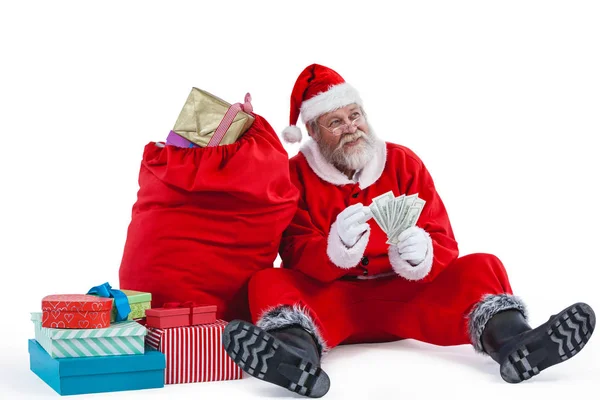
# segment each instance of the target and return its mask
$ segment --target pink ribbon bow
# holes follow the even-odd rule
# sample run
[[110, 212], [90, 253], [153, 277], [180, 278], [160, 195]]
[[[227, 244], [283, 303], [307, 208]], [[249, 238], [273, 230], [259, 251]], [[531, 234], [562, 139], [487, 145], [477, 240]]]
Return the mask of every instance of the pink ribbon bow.
[[243, 111], [247, 113], [252, 113], [253, 109], [251, 102], [251, 97], [250, 93], [246, 93], [244, 100], [244, 103], [236, 103], [231, 106], [226, 113], [216, 130], [209, 142], [207, 147], [211, 147], [218, 146], [221, 141], [231, 125], [234, 119], [239, 111]]

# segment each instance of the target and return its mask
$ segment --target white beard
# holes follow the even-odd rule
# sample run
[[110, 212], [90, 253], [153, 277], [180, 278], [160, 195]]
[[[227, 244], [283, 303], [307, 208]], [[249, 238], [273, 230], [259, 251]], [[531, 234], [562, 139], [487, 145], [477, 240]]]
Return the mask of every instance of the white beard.
[[[318, 143], [321, 153], [326, 160], [340, 170], [344, 170], [353, 171], [360, 170], [365, 167], [368, 162], [372, 159], [375, 153], [375, 149], [376, 135], [369, 124], [369, 135], [365, 134], [363, 131], [359, 130], [353, 134], [346, 134], [334, 149], [324, 144], [320, 141]], [[361, 142], [349, 148], [344, 148], [344, 144], [358, 139], [362, 138]]]

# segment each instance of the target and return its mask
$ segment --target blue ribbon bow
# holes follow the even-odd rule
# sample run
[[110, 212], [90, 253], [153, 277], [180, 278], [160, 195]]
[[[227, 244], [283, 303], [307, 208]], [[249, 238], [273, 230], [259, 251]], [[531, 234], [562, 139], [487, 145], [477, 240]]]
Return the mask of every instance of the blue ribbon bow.
[[116, 322], [128, 320], [127, 319], [131, 311], [131, 308], [127, 296], [121, 291], [116, 289], [112, 289], [108, 282], [107, 282], [102, 285], [96, 286], [90, 289], [87, 294], [95, 294], [101, 297], [110, 298], [114, 298], [114, 303], [116, 310]]

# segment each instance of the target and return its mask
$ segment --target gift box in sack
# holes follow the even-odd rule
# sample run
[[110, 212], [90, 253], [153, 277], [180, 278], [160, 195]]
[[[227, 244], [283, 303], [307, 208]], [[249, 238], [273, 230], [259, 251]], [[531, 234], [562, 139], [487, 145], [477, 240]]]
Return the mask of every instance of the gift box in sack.
[[162, 308], [146, 309], [146, 327], [163, 328], [161, 329], [183, 326], [188, 326], [202, 324], [208, 324], [216, 322], [216, 313], [217, 307], [213, 305], [198, 305], [191, 303], [166, 303]]
[[213, 146], [188, 148], [150, 143], [145, 147], [138, 180], [139, 188], [130, 223], [119, 273], [120, 287], [152, 293], [152, 307], [161, 307], [164, 303], [192, 301], [199, 304], [212, 304], [217, 306], [217, 318], [225, 320], [241, 319], [250, 320], [247, 289], [250, 277], [262, 269], [272, 268], [277, 256], [281, 235], [296, 213], [299, 191], [290, 180], [288, 155], [275, 132], [264, 118], [253, 113], [254, 121], [247, 131], [232, 144]]
[[33, 312], [30, 317], [34, 324], [36, 341], [41, 345], [52, 358], [83, 357], [90, 357], [131, 354], [144, 354], [144, 341], [147, 328], [134, 321], [125, 321], [112, 324], [107, 328], [95, 329], [56, 329], [41, 327], [42, 314]]
[[211, 324], [163, 329], [149, 327], [146, 339], [147, 345], [164, 353], [166, 358], [165, 384], [173, 384], [229, 380], [242, 379], [242, 371], [227, 354], [222, 344], [222, 334], [227, 322], [218, 319], [215, 323]]
[[252, 124], [255, 118], [250, 114], [252, 111], [251, 98], [248, 93], [243, 104], [230, 104], [219, 98], [207, 92], [197, 88], [193, 88], [187, 99], [173, 128], [169, 134], [165, 143], [182, 147], [192, 147], [192, 143], [201, 147], [233, 144]]
[[76, 294], [66, 294], [62, 295], [53, 295], [47, 296], [42, 299], [42, 326], [48, 328], [78, 329], [99, 328], [105, 328], [109, 326], [110, 322], [110, 314], [113, 304], [113, 300], [109, 298], [99, 298], [95, 296]]
[[63, 358], [52, 358], [40, 345], [36, 340], [31, 339], [28, 343], [30, 359], [30, 370], [60, 395], [69, 395], [157, 388], [162, 388], [164, 384], [164, 377], [165, 359], [164, 354], [148, 347], [143, 355], [127, 355], [100, 357]]

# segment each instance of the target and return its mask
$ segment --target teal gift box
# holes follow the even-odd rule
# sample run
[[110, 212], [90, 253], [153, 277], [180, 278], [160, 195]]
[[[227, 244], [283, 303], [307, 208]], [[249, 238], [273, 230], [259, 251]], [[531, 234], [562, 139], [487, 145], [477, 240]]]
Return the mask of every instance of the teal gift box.
[[35, 339], [47, 352], [52, 358], [81, 357], [144, 354], [144, 341], [146, 333], [146, 327], [134, 321], [124, 321], [111, 324], [108, 328], [88, 329], [65, 329], [43, 328], [41, 322], [43, 313], [35, 312], [30, 315], [35, 327]]
[[33, 312], [30, 317], [35, 327], [35, 340], [49, 353], [51, 358], [116, 356], [128, 354], [144, 354], [144, 339], [146, 335], [146, 327], [134, 321], [128, 321], [116, 322], [107, 328], [89, 329], [59, 329], [42, 327], [42, 313]]
[[28, 344], [30, 357], [30, 369], [40, 378], [57, 392], [62, 395], [69, 395], [157, 388], [162, 388], [164, 384], [165, 357], [163, 353], [147, 347], [144, 355], [128, 355], [97, 357], [63, 358], [52, 358], [34, 339], [30, 339]]

